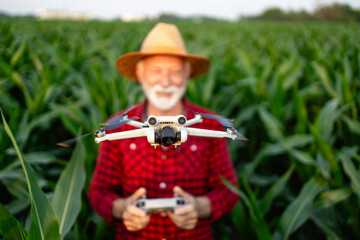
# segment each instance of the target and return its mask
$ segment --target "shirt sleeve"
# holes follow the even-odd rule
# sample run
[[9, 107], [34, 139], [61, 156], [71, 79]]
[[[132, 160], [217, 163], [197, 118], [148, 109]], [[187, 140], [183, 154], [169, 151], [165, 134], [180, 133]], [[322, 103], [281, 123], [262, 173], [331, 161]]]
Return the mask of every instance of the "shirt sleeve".
[[238, 186], [236, 174], [231, 160], [226, 139], [213, 139], [212, 142], [208, 157], [209, 161], [209, 175], [210, 191], [204, 195], [209, 198], [211, 205], [211, 213], [210, 222], [215, 221], [225, 214], [231, 211], [233, 207], [239, 199], [239, 196], [237, 195], [226, 186], [221, 179], [221, 177], [225, 178], [236, 186]]
[[93, 178], [91, 181], [88, 194], [90, 203], [97, 213], [105, 219], [109, 224], [113, 224], [115, 221], [112, 214], [112, 208], [114, 200], [121, 197], [120, 193], [121, 191], [122, 172], [121, 155], [119, 148], [116, 141], [106, 141], [102, 142], [101, 141], [98, 157], [93, 176]]

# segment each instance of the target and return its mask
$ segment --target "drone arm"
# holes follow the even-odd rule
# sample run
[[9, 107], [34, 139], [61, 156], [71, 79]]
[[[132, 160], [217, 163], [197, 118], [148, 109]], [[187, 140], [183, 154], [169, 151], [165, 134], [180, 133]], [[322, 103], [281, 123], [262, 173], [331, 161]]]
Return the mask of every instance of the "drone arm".
[[184, 126], [186, 127], [189, 126], [193, 125], [197, 123], [199, 123], [203, 121], [202, 116], [200, 114], [196, 114], [195, 117], [187, 121]]
[[211, 130], [194, 128], [187, 128], [188, 134], [188, 136], [194, 136], [205, 137], [218, 138], [222, 138], [226, 137], [234, 140], [238, 139], [236, 135], [232, 135], [226, 132], [222, 131]]
[[99, 143], [105, 140], [110, 140], [108, 141], [115, 140], [126, 139], [131, 138], [135, 138], [140, 137], [147, 136], [147, 133], [148, 129], [144, 128], [145, 129], [140, 129], [132, 130], [121, 132], [106, 134], [102, 137], [95, 137], [95, 142], [98, 143]]
[[144, 124], [143, 122], [139, 122], [134, 120], [129, 120], [131, 121], [127, 122], [127, 125], [129, 125], [139, 128], [143, 128]]

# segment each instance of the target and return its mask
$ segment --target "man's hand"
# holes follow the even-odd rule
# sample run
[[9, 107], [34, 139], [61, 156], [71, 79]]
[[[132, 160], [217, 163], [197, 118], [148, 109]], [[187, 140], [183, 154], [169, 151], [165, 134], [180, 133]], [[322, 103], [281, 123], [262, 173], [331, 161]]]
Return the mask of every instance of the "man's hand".
[[123, 222], [126, 227], [128, 231], [137, 231], [142, 229], [146, 227], [150, 220], [150, 216], [146, 214], [143, 210], [134, 206], [134, 202], [142, 197], [146, 192], [146, 188], [140, 188], [130, 196], [124, 199], [116, 199], [113, 204], [113, 213], [114, 217], [118, 218], [123, 220]]
[[184, 198], [187, 202], [188, 203], [184, 206], [176, 209], [173, 213], [169, 211], [167, 213], [170, 218], [174, 223], [178, 227], [183, 229], [188, 230], [194, 229], [197, 223], [199, 215], [198, 212], [197, 206], [197, 202], [194, 196], [186, 192], [182, 189], [178, 186], [174, 187], [174, 193], [175, 193], [180, 197]]

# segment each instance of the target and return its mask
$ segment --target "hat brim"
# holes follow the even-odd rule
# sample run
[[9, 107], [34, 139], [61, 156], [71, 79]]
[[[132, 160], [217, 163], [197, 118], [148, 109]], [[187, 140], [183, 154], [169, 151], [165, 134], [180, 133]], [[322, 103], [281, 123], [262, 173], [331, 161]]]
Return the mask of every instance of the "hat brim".
[[188, 61], [191, 66], [191, 71], [190, 78], [194, 78], [199, 76], [207, 72], [210, 66], [210, 61], [206, 58], [200, 55], [187, 54], [177, 53], [158, 53], [150, 52], [152, 53], [140, 52], [133, 52], [131, 53], [125, 54], [119, 57], [116, 62], [116, 67], [119, 73], [135, 81], [139, 81], [138, 80], [135, 73], [135, 69], [138, 62], [142, 59], [149, 56], [161, 55], [165, 55], [176, 56], [183, 58]]

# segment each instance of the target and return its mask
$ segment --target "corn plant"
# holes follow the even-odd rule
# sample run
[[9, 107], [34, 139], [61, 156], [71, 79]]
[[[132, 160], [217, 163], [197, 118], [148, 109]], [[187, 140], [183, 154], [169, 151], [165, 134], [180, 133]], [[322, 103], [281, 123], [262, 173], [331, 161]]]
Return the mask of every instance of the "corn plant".
[[36, 179], [35, 172], [27, 160], [23, 158], [21, 152], [9, 127], [1, 111], [5, 131], [12, 142], [21, 165], [26, 179], [31, 204], [30, 217], [31, 224], [28, 234], [22, 226], [4, 206], [0, 203], [0, 210], [2, 217], [0, 224], [0, 231], [5, 239], [63, 239], [74, 223], [81, 208], [81, 194], [85, 179], [84, 163], [85, 155], [83, 144], [79, 144], [72, 157], [69, 163], [61, 175], [58, 182], [51, 202], [48, 199], [45, 194], [41, 189]]

